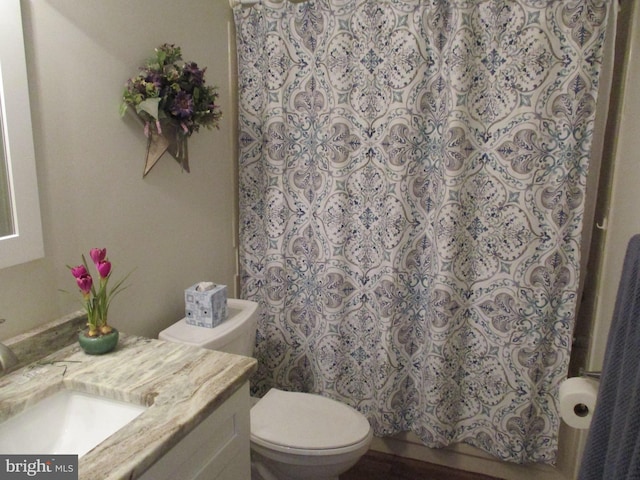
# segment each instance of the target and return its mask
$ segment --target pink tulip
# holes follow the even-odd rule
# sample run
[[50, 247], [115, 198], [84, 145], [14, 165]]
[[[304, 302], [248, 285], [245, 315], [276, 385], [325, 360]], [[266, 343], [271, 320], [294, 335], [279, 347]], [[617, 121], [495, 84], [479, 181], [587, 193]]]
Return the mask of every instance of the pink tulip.
[[81, 276], [76, 279], [78, 287], [79, 287], [81, 291], [84, 295], [88, 295], [90, 293], [93, 282], [92, 277], [88, 274]]
[[98, 264], [106, 259], [106, 255], [107, 253], [106, 248], [101, 249], [97, 248], [94, 248], [90, 250], [90, 256], [96, 266], [98, 266]]
[[84, 276], [88, 275], [88, 273], [84, 265], [80, 265], [75, 267], [71, 268], [71, 272], [73, 276], [77, 279]]
[[106, 278], [109, 274], [111, 270], [111, 262], [104, 260], [106, 261], [101, 261], [95, 265], [99, 273], [101, 278]]

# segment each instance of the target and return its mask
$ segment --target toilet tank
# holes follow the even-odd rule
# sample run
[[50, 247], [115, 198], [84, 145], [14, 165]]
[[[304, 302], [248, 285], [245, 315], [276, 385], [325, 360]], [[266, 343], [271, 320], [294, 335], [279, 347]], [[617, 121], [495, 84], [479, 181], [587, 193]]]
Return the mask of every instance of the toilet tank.
[[184, 318], [159, 333], [160, 340], [191, 345], [209, 349], [252, 357], [254, 349], [257, 325], [257, 310], [258, 304], [252, 301], [236, 299], [227, 299], [227, 319], [214, 328], [200, 327], [188, 324]]

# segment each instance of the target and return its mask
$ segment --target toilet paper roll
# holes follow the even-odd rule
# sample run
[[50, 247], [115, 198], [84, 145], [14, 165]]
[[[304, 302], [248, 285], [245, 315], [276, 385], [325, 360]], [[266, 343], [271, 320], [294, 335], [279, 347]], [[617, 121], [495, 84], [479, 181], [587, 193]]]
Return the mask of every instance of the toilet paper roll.
[[585, 429], [589, 428], [593, 415], [595, 409], [599, 384], [597, 380], [591, 378], [581, 377], [569, 378], [562, 382], [559, 390], [560, 416], [569, 426], [578, 429]]

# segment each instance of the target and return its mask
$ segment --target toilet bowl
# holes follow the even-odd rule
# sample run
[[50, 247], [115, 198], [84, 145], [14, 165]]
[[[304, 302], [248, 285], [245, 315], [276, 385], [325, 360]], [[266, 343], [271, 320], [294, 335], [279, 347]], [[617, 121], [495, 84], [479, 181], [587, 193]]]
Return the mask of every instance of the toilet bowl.
[[[272, 389], [261, 399], [252, 399], [251, 418], [251, 444], [252, 480], [337, 480], [338, 476], [353, 466], [369, 448], [373, 435], [372, 430], [365, 416], [349, 406], [316, 394], [293, 392]], [[213, 329], [190, 325], [183, 319], [159, 333], [159, 339], [252, 357], [257, 325], [257, 303], [245, 300], [227, 299], [228, 319]]]
[[257, 479], [272, 480], [268, 475], [263, 475], [259, 470], [259, 465], [265, 466], [268, 471], [274, 473], [277, 480], [292, 479], [337, 479], [339, 475], [353, 466], [368, 449], [372, 439], [372, 430], [366, 418], [358, 412], [345, 404], [314, 394], [281, 391], [277, 389], [272, 389], [251, 408], [251, 438], [252, 460]]

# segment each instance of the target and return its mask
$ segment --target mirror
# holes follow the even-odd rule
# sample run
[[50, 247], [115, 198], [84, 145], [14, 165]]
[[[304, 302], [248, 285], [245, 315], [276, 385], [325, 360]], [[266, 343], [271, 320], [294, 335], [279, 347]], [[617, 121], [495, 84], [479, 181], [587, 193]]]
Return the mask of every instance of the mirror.
[[20, 0], [1, 0], [0, 5], [0, 269], [40, 258], [44, 255], [42, 232], [35, 163], [23, 33], [20, 5]]

